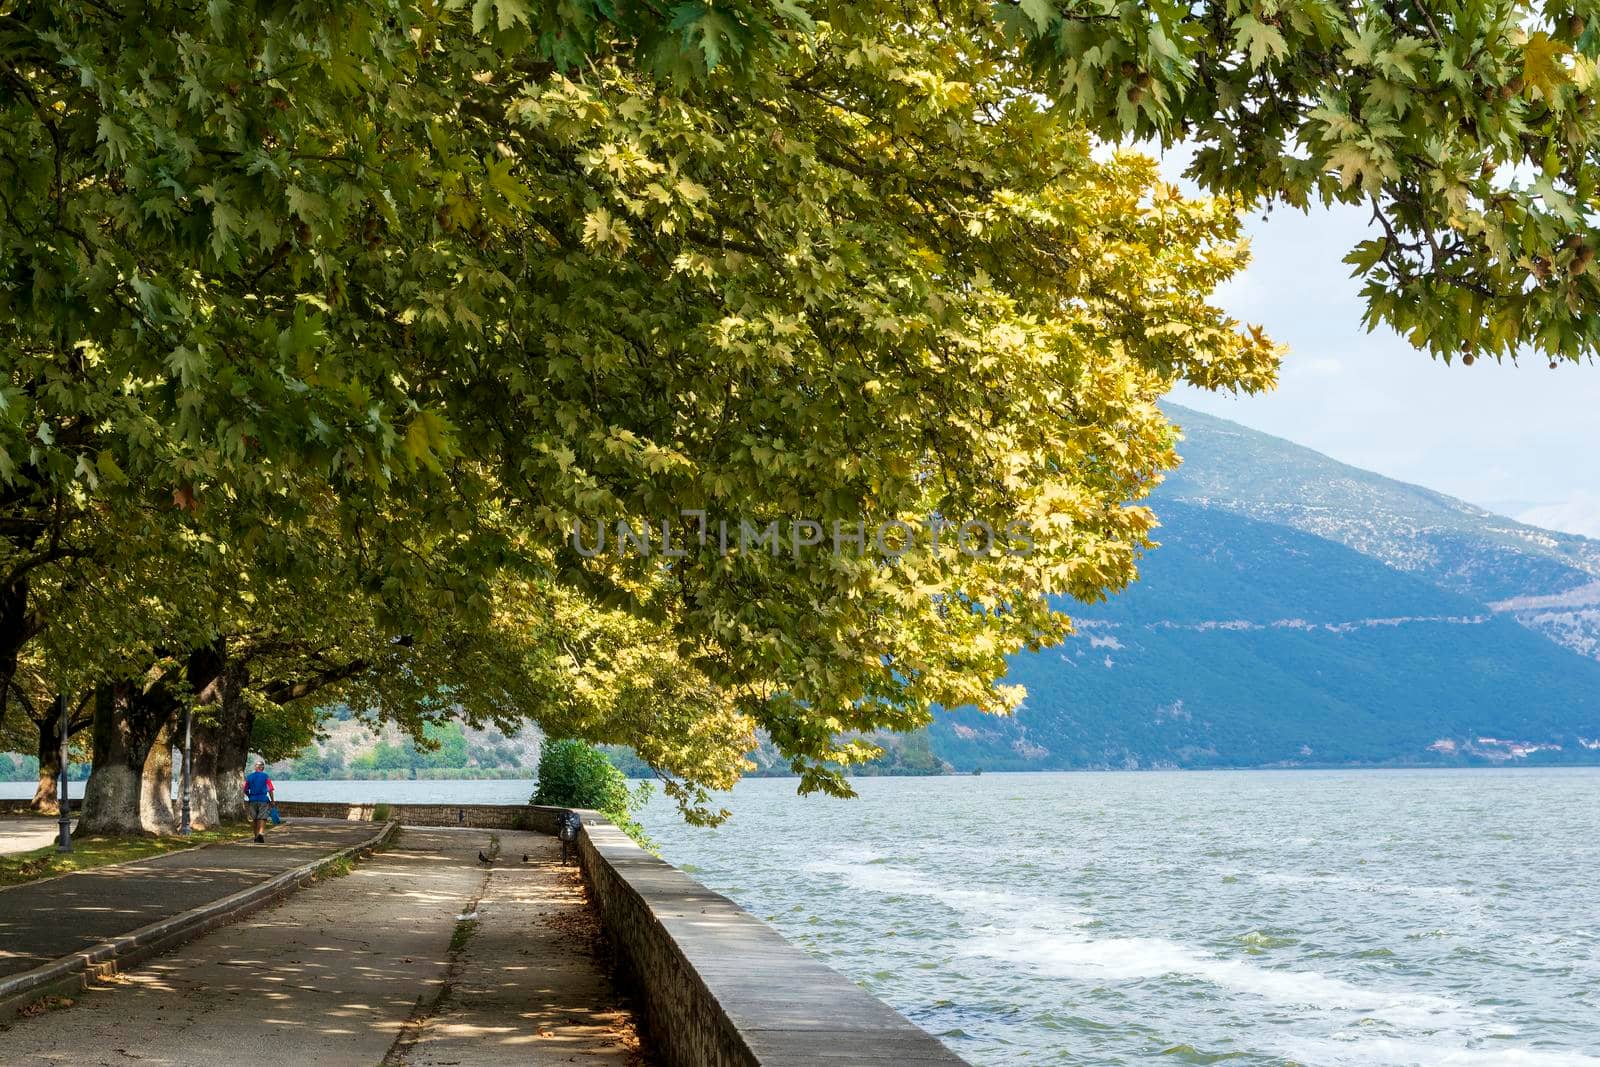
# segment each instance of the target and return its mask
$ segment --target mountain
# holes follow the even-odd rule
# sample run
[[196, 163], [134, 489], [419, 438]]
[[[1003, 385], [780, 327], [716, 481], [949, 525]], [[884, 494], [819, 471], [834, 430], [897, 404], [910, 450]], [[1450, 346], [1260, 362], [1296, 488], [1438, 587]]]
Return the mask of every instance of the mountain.
[[1077, 620], [1078, 633], [1060, 648], [1013, 658], [1009, 678], [1028, 687], [1028, 701], [1015, 717], [1000, 720], [967, 709], [941, 713], [928, 731], [932, 753], [956, 769], [1397, 765], [1600, 762], [1600, 543], [1522, 525], [1451, 498], [1338, 463], [1309, 449], [1174, 406], [1168, 410], [1185, 430], [1184, 465], [1155, 496], [1162, 546], [1144, 559], [1140, 582], [1103, 605], [1060, 604]]
[[1345, 465], [1302, 446], [1176, 405], [1166, 405], [1167, 413], [1184, 429], [1183, 464], [1162, 486], [1156, 501], [1175, 500], [1288, 526], [1332, 540], [1445, 589], [1467, 595], [1568, 647], [1593, 656], [1600, 655], [1600, 541], [1525, 525], [1445, 495]]

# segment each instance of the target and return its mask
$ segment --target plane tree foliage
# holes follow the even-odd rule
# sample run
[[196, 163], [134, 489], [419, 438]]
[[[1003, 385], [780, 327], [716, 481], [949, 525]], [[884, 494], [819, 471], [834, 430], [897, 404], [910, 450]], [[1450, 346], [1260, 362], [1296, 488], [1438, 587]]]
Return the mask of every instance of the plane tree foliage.
[[1363, 281], [1368, 325], [1394, 328], [1414, 345], [1444, 360], [1535, 355], [1555, 361], [1592, 358], [1600, 341], [1600, 281], [1594, 272], [1597, 132], [1596, 100], [1600, 93], [1600, 13], [1589, 0], [1347, 3], [1330, 0], [1176, 3], [1169, 0], [1028, 0], [1002, 10], [1029, 63], [1049, 77], [1051, 96], [1097, 134], [1196, 145], [1190, 174], [1208, 189], [1295, 208], [1321, 203], [1369, 208], [1372, 226], [1345, 259]]
[[[563, 735], [634, 745], [703, 814], [704, 789], [731, 781], [756, 729], [770, 736], [811, 788], [846, 789], [835, 767], [870, 754], [860, 734], [922, 725], [936, 704], [1011, 709], [1022, 694], [999, 683], [1007, 653], [1058, 641], [1071, 627], [1046, 594], [1096, 599], [1131, 581], [1155, 520], [1138, 502], [1175, 461], [1173, 432], [1153, 402], [1176, 382], [1251, 391], [1271, 386], [1280, 350], [1208, 301], [1244, 264], [1239, 215], [1257, 203], [1370, 202], [1378, 230], [1350, 259], [1367, 280], [1368, 313], [1436, 354], [1585, 356], [1592, 348], [1588, 154], [1595, 37], [1584, 13], [1511, 4], [1460, 7], [1123, 3], [534, 3], [527, 0], [145, 3], [98, 1], [0, 5], [0, 674], [37, 649], [61, 685], [88, 689], [171, 675], [163, 706], [270, 708], [337, 694], [414, 727], [455, 710], [504, 723], [531, 716]], [[1095, 148], [1140, 139], [1194, 144], [1192, 175], [1217, 196], [1184, 198], [1139, 153]], [[823, 544], [724, 551], [713, 530], [817, 521]], [[571, 533], [622, 523], [670, 537], [681, 554], [580, 550]], [[963, 551], [950, 532], [980, 520], [995, 531], [1027, 530], [1027, 551]], [[913, 550], [886, 559], [872, 535], [885, 522], [917, 529]], [[865, 531], [861, 550], [833, 551], [834, 525]]]
[[[552, 4], [533, 7], [531, 37], [566, 70], [607, 44], [626, 49], [658, 76], [684, 80], [708, 68], [751, 69], [821, 24], [851, 28], [884, 20], [915, 26], [941, 41], [973, 36], [1039, 80], [1029, 87], [1107, 142], [1187, 143], [1196, 149], [1188, 174], [1211, 191], [1294, 208], [1339, 203], [1370, 209], [1373, 226], [1346, 259], [1363, 279], [1369, 326], [1389, 326], [1437, 358], [1540, 354], [1554, 360], [1592, 357], [1600, 337], [1594, 307], [1596, 101], [1600, 93], [1600, 12], [1590, 0], [1351, 3], [1340, 0], [1018, 0], [924, 4], [747, 2], [723, 5]], [[518, 25], [523, 7], [477, 6]]]

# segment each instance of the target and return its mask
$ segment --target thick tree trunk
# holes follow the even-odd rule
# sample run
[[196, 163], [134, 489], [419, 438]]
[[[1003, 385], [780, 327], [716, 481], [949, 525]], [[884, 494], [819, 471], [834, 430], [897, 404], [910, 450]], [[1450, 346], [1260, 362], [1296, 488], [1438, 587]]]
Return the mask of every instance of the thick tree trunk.
[[92, 742], [92, 771], [86, 784], [83, 809], [79, 824], [79, 833], [135, 835], [142, 831], [138, 809], [140, 780], [149, 745], [140, 743], [127, 718], [129, 686], [125, 683], [114, 686], [103, 686], [96, 692]]
[[59, 793], [60, 783], [58, 759], [55, 766], [47, 766], [41, 761], [36, 791], [30, 803], [30, 810], [41, 815], [59, 815]]
[[191, 748], [193, 764], [191, 779], [191, 825], [196, 830], [214, 828], [222, 822], [217, 761], [219, 739], [216, 726], [204, 723], [197, 715], [193, 728]]
[[43, 722], [35, 722], [38, 732], [38, 756], [39, 770], [36, 791], [30, 805], [30, 809], [41, 814], [58, 814], [59, 781], [61, 772], [60, 761], [60, 733], [59, 720], [52, 716]]
[[143, 831], [153, 834], [170, 834], [177, 831], [178, 821], [172, 802], [173, 773], [172, 726], [173, 715], [162, 726], [150, 747], [142, 768], [139, 803], [139, 820]]
[[[0, 723], [10, 710], [14, 699], [12, 688], [21, 652], [33, 635], [34, 625], [29, 616], [30, 582], [25, 575], [0, 588], [0, 703]], [[40, 730], [40, 778], [31, 809], [42, 813], [55, 814], [59, 811], [52, 790], [56, 784], [59, 767], [58, 745], [47, 745], [45, 731]], [[58, 728], [52, 724], [50, 735], [59, 741]]]
[[140, 692], [133, 682], [104, 687], [96, 693], [93, 729], [93, 769], [87, 783], [79, 829], [84, 834], [135, 835], [147, 831], [141, 816], [141, 782], [152, 748], [173, 715], [175, 703], [169, 691], [158, 685], [148, 692]]
[[224, 680], [228, 665], [226, 642], [220, 638], [210, 644], [191, 651], [187, 666], [188, 678], [197, 703], [192, 726], [190, 783], [191, 797], [191, 826], [195, 829], [215, 828], [222, 820], [218, 774], [218, 761]]
[[246, 815], [243, 787], [255, 714], [245, 699], [245, 688], [248, 682], [248, 669], [243, 665], [229, 664], [223, 675], [221, 690], [221, 705], [218, 720], [214, 777], [220, 818], [224, 821], [243, 821]]

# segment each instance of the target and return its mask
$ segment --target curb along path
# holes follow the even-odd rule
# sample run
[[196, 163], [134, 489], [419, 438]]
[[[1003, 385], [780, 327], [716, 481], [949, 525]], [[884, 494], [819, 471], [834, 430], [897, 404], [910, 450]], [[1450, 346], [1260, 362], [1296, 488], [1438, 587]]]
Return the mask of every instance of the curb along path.
[[88, 972], [102, 972], [142, 960], [283, 897], [333, 862], [383, 843], [396, 827], [327, 820], [293, 820], [268, 834], [266, 844], [238, 843], [217, 844], [79, 872], [0, 890], [0, 1017], [41, 995], [83, 984]]

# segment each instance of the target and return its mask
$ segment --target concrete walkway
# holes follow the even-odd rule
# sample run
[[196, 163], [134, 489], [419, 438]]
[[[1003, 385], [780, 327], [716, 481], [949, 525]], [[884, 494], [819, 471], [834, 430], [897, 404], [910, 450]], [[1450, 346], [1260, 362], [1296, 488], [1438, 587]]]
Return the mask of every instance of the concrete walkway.
[[[318, 1065], [558, 1063], [645, 1064], [630, 1051], [637, 1043], [584, 933], [594, 929], [573, 868], [560, 868], [558, 847], [549, 837], [484, 831], [407, 829], [389, 848], [362, 862], [347, 876], [322, 880], [285, 900], [80, 995], [74, 1007], [20, 1020], [0, 1037], [0, 1064], [207, 1065], [240, 1061]], [[500, 855], [488, 869], [476, 857], [497, 848]]]
[[546, 834], [499, 832], [497, 861], [488, 869], [471, 915], [458, 935], [446, 990], [410, 1027], [392, 1052], [388, 1063], [432, 1067], [457, 1064], [590, 1064], [620, 1067], [644, 1062], [630, 1016], [619, 1008], [610, 980], [595, 958], [601, 928], [586, 903], [576, 867], [561, 868], [559, 843]]
[[9, 854], [29, 851], [55, 843], [59, 825], [55, 817], [35, 816], [33, 817], [0, 819], [0, 854]]

